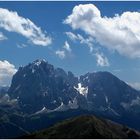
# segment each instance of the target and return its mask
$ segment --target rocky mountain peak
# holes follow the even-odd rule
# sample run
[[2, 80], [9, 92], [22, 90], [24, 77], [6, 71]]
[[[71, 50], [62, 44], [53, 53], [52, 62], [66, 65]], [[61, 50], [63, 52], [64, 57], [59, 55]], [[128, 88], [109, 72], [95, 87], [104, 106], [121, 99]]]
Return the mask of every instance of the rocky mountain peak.
[[32, 64], [39, 66], [41, 64], [46, 63], [48, 62], [44, 59], [38, 59], [34, 61], [33, 62]]
[[[70, 80], [68, 75], [63, 69], [59, 68], [54, 68], [53, 65], [49, 64], [47, 61], [38, 59], [31, 63], [19, 69], [19, 71], [14, 75], [11, 86], [8, 92], [11, 98], [18, 98], [20, 102], [21, 107], [23, 107], [27, 112], [27, 109], [30, 113], [30, 111], [34, 112], [39, 110], [43, 108], [44, 107], [48, 109], [55, 109], [63, 104], [66, 105], [74, 101], [74, 97], [76, 96], [77, 92], [73, 87], [73, 83], [75, 79], [73, 78], [75, 77], [69, 77], [71, 78]], [[71, 79], [74, 79], [72, 82], [71, 84]]]
[[132, 88], [124, 82], [112, 74], [108, 72], [98, 72], [88, 73], [79, 77], [79, 79], [71, 72], [66, 72], [61, 68], [54, 68], [54, 66], [50, 64], [45, 60], [38, 59], [31, 63], [19, 69], [17, 73], [13, 77], [11, 86], [8, 91], [8, 93], [11, 98], [18, 98], [20, 105], [26, 110], [34, 112], [40, 110], [44, 108], [51, 110], [59, 110], [61, 107], [61, 110], [66, 110], [63, 108], [70, 108], [71, 104], [75, 103], [75, 106], [84, 109], [95, 111], [100, 111], [106, 114], [110, 113], [118, 116], [120, 115], [129, 109], [133, 108], [135, 104], [136, 108], [139, 103], [140, 105], [139, 100], [140, 96], [139, 92]]

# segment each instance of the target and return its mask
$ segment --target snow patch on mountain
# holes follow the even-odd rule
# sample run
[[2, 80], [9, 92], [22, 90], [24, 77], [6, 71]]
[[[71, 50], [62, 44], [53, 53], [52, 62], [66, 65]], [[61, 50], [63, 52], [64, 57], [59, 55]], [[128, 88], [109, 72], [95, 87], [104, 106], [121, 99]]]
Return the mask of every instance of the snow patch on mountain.
[[55, 104], [56, 103], [58, 102], [55, 100], [54, 99], [51, 103]]
[[74, 90], [75, 88], [79, 93], [87, 98], [88, 91], [88, 87], [83, 87], [81, 83], [78, 83], [78, 88], [74, 86]]
[[46, 60], [44, 59], [39, 60], [39, 59], [35, 61], [34, 60], [34, 65], [39, 66], [42, 62], [46, 62]]
[[68, 101], [70, 102], [66, 105], [62, 102], [61, 101], [61, 105], [55, 109], [53, 110], [51, 110], [51, 112], [58, 111], [66, 111], [70, 109], [77, 109], [79, 107], [78, 104], [77, 99], [75, 97], [73, 101]]
[[108, 98], [105, 94], [105, 100], [107, 104], [108, 102]]
[[84, 77], [86, 78], [83, 78], [84, 82], [86, 80], [88, 80], [88, 76]]
[[119, 116], [121, 115], [115, 111], [115, 110], [109, 107], [108, 109], [109, 109], [114, 115]]
[[47, 108], [45, 107], [43, 107], [43, 108], [35, 113], [36, 114], [40, 114], [46, 112], [47, 112]]
[[62, 102], [61, 101], [61, 105], [52, 111], [65, 111], [69, 109], [69, 107]]
[[[60, 105], [61, 106], [59, 106], [56, 108], [52, 110], [48, 109], [45, 107], [44, 107], [40, 110], [36, 112], [33, 114], [31, 115], [38, 115], [36, 114], [46, 113], [57, 112], [61, 112], [66, 111], [70, 109], [77, 109], [79, 107], [78, 104], [77, 100], [75, 97], [73, 101], [69, 101], [68, 105], [65, 105], [62, 101]], [[56, 100], [54, 100], [54, 103], [56, 103]]]
[[36, 70], [32, 68], [32, 73], [36, 72], [34, 71]]
[[39, 61], [34, 64], [38, 66], [41, 64], [41, 61]]

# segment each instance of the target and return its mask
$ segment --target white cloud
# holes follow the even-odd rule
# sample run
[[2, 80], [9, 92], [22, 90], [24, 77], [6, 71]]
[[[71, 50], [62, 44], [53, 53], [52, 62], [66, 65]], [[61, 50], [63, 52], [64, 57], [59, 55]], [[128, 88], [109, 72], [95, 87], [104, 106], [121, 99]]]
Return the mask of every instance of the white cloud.
[[19, 48], [24, 48], [28, 46], [25, 44], [17, 44], [18, 49]]
[[1, 97], [0, 98], [0, 105], [9, 105], [7, 106], [11, 105], [14, 106], [12, 105], [17, 105], [18, 101], [17, 99], [10, 99], [9, 95], [7, 94], [6, 94]]
[[101, 67], [105, 66], [109, 66], [110, 65], [107, 58], [101, 53], [99, 54], [100, 53], [96, 53], [95, 56], [96, 56], [97, 66], [101, 66]]
[[[64, 44], [64, 45], [62, 49], [63, 50], [58, 50], [54, 53], [61, 59], [63, 59], [67, 56], [65, 55], [72, 52], [70, 51], [72, 51], [68, 42], [66, 40]], [[67, 52], [68, 52], [68, 53], [67, 54]]]
[[130, 11], [125, 12], [120, 15], [117, 15], [117, 14], [113, 17], [102, 17], [100, 11], [95, 5], [91, 4], [81, 4], [79, 5], [74, 7], [71, 15], [68, 16], [64, 22], [65, 24], [69, 24], [74, 30], [76, 29], [80, 29], [86, 33], [86, 34], [91, 36], [101, 45], [109, 49], [110, 50], [116, 51], [120, 54], [131, 58], [139, 58], [140, 56], [140, 13], [138, 12], [128, 12]]
[[132, 83], [128, 83], [130, 86], [138, 90], [140, 90], [140, 82], [136, 82]]
[[63, 51], [60, 50], [58, 50], [55, 52], [57, 56], [61, 59], [64, 59], [66, 55], [65, 56], [65, 51], [61, 50]]
[[90, 48], [90, 52], [94, 51], [93, 50], [93, 38], [92, 37], [84, 38], [82, 35], [78, 34], [77, 35], [71, 32], [65, 32], [66, 35], [73, 41], [80, 41], [81, 44], [85, 44]]
[[49, 45], [50, 43], [51, 45], [51, 41], [52, 41], [50, 37], [46, 36], [47, 35], [43, 32], [42, 32], [41, 28], [36, 26], [30, 19], [21, 17], [22, 16], [19, 16], [17, 12], [7, 10], [7, 9], [0, 8], [0, 28], [2, 28], [10, 32], [15, 32], [27, 38], [31, 42], [36, 45], [45, 46]]
[[75, 33], [69, 32], [65, 32], [66, 35], [73, 41], [79, 40], [78, 39], [77, 35], [73, 34]]
[[5, 61], [0, 61], [0, 86], [5, 86], [10, 85], [12, 77], [16, 72], [17, 70], [14, 65], [9, 63], [8, 61], [4, 60]]
[[66, 40], [65, 43], [63, 47], [63, 48], [69, 52], [71, 52], [71, 49], [69, 44]]
[[1, 31], [0, 33], [0, 42], [2, 40], [6, 40], [7, 38]]

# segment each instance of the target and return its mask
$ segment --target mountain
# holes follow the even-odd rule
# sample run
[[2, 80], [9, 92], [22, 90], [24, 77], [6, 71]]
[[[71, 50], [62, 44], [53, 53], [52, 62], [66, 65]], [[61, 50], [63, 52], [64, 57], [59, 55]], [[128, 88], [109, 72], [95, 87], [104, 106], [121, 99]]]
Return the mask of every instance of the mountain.
[[109, 138], [109, 139], [113, 138], [118, 139], [127, 138], [125, 139], [132, 138], [140, 138], [140, 133], [134, 130], [127, 127], [113, 122], [108, 120], [106, 120], [89, 115], [85, 115], [83, 116], [82, 116], [66, 120], [62, 121], [63, 122], [58, 123], [51, 127], [47, 129], [37, 132], [33, 133], [33, 134], [21, 137], [22, 138], [28, 138], [35, 139], [33, 138], [42, 139], [51, 139], [49, 138], [57, 139], [55, 138], [62, 139], [73, 139], [77, 138], [84, 139], [82, 138], [89, 139], [93, 139], [97, 138], [104, 139]]
[[19, 69], [13, 77], [11, 85], [5, 93], [0, 94], [0, 121], [1, 119], [0, 128], [1, 133], [0, 138], [15, 138], [16, 136], [20, 136], [27, 133], [31, 133], [34, 131], [46, 128], [64, 119], [84, 114], [92, 114], [97, 115], [100, 117], [106, 118], [111, 120], [128, 126], [135, 129], [140, 130], [140, 125], [139, 127], [140, 119], [139, 117], [140, 113], [140, 92], [134, 89], [118, 78], [112, 74], [108, 72], [98, 72], [88, 73], [77, 78], [72, 72], [66, 72], [60, 68], [56, 68], [45, 60], [36, 60], [23, 67], [20, 67]]
[[140, 130], [138, 123], [140, 120], [139, 115], [140, 117], [140, 92], [131, 87], [127, 84], [112, 74], [108, 72], [97, 72], [93, 73], [88, 73], [84, 75], [80, 76], [79, 82], [78, 85], [79, 85], [84, 89], [88, 89], [88, 93], [86, 95], [86, 99], [88, 107], [87, 107], [89, 111], [94, 111], [96, 115], [97, 114], [101, 116], [112, 120], [122, 124], [125, 124], [133, 128]]
[[132, 110], [134, 113], [134, 110], [133, 110], [135, 107], [140, 105], [140, 93], [136, 90], [131, 87], [124, 82], [122, 81], [112, 74], [108, 72], [97, 72], [95, 73], [88, 73], [80, 77], [80, 83], [83, 87], [87, 87], [88, 89], [87, 98], [86, 96], [87, 100], [89, 106], [88, 109], [93, 110], [99, 110], [104, 112], [109, 113], [113, 115], [120, 116], [127, 112], [131, 112]]
[[46, 111], [50, 112], [51, 111], [64, 111], [70, 109], [75, 109], [79, 108], [104, 113], [110, 115], [108, 116], [113, 116], [117, 117], [122, 116], [127, 113], [134, 113], [139, 115], [140, 111], [140, 93], [122, 81], [112, 74], [108, 72], [98, 72], [88, 73], [77, 78], [72, 72], [66, 72], [60, 68], [53, 68], [55, 67], [44, 60], [37, 60], [31, 63], [24, 67], [20, 67], [17, 73], [13, 77], [11, 86], [8, 91], [9, 96], [13, 99], [18, 99], [20, 107], [24, 112], [28, 113], [32, 113]]
[[0, 139], [3, 139], [8, 138], [6, 139], [12, 138], [16, 138], [25, 135], [30, 134], [36, 131], [39, 131], [43, 129], [47, 128], [63, 120], [67, 119], [71, 117], [75, 117], [80, 115], [89, 113], [89, 112], [82, 110], [77, 109], [64, 111], [62, 112], [59, 111], [59, 112], [44, 113], [31, 115], [24, 114], [16, 109], [15, 108], [11, 108], [8, 106], [8, 107], [0, 108]]
[[66, 72], [60, 68], [56, 68], [45, 60], [37, 60], [23, 67], [20, 67], [17, 73], [13, 76], [12, 83], [8, 91], [8, 96], [9, 94], [11, 100], [15, 99], [17, 100], [21, 110], [26, 113], [32, 114], [37, 113], [57, 111], [65, 111], [71, 109], [84, 109], [89, 111], [93, 111], [111, 117], [119, 118], [123, 116], [128, 116], [132, 114], [136, 116], [140, 116], [140, 92], [134, 89], [109, 72], [98, 72], [88, 73], [84, 75], [80, 76], [80, 78], [76, 77], [72, 72]]
[[19, 104], [22, 109], [26, 112], [33, 113], [42, 109], [52, 110], [55, 109], [62, 107], [66, 108], [67, 105], [71, 108], [77, 108], [77, 104], [76, 106], [72, 106], [73, 102], [77, 102], [74, 98], [79, 95], [78, 92], [72, 87], [77, 83], [78, 79], [70, 72], [66, 73], [63, 69], [59, 68], [55, 68], [50, 64], [44, 60], [37, 60], [32, 63], [31, 63], [24, 67], [20, 67], [18, 71], [13, 77], [12, 83], [10, 89], [9, 87], [8, 94], [9, 94], [11, 98], [15, 98], [19, 100]]

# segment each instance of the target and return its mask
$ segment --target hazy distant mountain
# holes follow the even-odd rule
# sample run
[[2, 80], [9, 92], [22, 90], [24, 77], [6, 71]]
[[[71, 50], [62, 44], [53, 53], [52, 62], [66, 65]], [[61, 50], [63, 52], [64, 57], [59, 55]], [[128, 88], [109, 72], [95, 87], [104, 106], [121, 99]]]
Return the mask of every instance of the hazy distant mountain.
[[140, 133], [127, 127], [121, 125], [108, 120], [106, 120], [100, 119], [94, 116], [82, 116], [67, 120], [66, 120], [55, 125], [47, 129], [37, 132], [33, 133], [33, 134], [21, 137], [22, 138], [36, 138], [40, 139], [41, 138], [46, 139], [44, 138], [49, 138], [68, 139], [66, 138], [72, 139], [79, 138], [84, 139], [82, 138], [88, 139], [103, 138], [101, 139], [108, 138], [114, 138], [118, 139], [123, 138], [140, 138]]

